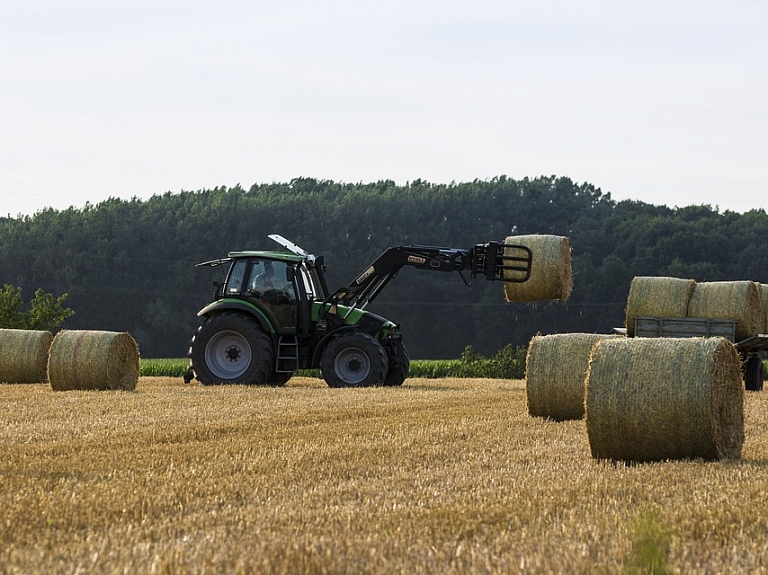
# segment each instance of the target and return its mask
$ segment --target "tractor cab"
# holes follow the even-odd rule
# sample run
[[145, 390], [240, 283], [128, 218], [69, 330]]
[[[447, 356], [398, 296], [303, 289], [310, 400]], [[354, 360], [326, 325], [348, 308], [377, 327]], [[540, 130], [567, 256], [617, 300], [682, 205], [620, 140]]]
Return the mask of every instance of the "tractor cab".
[[229, 252], [227, 258], [202, 263], [197, 266], [213, 266], [230, 264], [223, 283], [216, 285], [215, 301], [199, 312], [201, 316], [232, 307], [252, 312], [266, 332], [279, 335], [294, 334], [308, 331], [312, 313], [312, 304], [327, 298], [324, 281], [318, 275], [314, 260], [309, 262], [304, 256], [292, 253], [260, 251]]

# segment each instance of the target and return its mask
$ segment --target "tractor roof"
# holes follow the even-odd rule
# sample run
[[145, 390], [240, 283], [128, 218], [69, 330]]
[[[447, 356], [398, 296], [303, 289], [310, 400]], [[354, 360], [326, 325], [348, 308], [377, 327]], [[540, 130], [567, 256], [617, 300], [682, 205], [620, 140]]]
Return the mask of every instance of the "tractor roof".
[[288, 262], [297, 263], [303, 261], [306, 256], [304, 256], [284, 251], [238, 251], [234, 252], [229, 252], [227, 257], [232, 258], [257, 257], [278, 260]]

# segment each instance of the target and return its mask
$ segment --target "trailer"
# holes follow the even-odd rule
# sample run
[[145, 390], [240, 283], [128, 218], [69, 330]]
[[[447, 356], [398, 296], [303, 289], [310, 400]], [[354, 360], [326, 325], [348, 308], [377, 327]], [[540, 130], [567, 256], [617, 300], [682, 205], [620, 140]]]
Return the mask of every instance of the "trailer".
[[[756, 334], [743, 340], [736, 341], [735, 332], [735, 321], [726, 319], [661, 317], [639, 316], [635, 318], [634, 337], [668, 337], [672, 338], [693, 337], [722, 337], [733, 342], [742, 361], [742, 373], [746, 389], [752, 391], [761, 391], [763, 387], [763, 363], [760, 353], [768, 350], [768, 334]], [[627, 336], [627, 328], [614, 328], [614, 332]]]

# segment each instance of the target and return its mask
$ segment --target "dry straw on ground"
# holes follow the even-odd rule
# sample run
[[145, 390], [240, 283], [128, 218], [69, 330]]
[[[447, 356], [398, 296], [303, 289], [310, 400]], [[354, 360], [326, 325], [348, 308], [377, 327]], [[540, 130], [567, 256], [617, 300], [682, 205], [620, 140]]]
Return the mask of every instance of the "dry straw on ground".
[[55, 391], [74, 390], [134, 390], [138, 381], [139, 371], [139, 351], [136, 343], [130, 334], [124, 332], [64, 330], [55, 337], [51, 346], [48, 368], [48, 377], [52, 387]]
[[53, 337], [49, 331], [30, 330], [0, 329], [0, 382], [7, 383], [40, 383], [46, 381], [46, 369], [49, 350]]
[[710, 460], [739, 458], [744, 440], [743, 391], [739, 357], [732, 343], [723, 338], [618, 338], [603, 340], [593, 347], [586, 382], [586, 429], [593, 458], [638, 461], [658, 461], [668, 459], [701, 458]]
[[543, 417], [561, 421], [575, 419], [581, 419], [584, 415], [584, 385], [591, 349], [598, 342], [607, 337], [619, 337], [615, 335], [579, 333], [567, 333], [541, 336], [534, 336], [529, 345], [526, 360], [526, 390], [528, 410], [531, 416]]
[[739, 341], [761, 332], [764, 324], [761, 288], [760, 284], [750, 281], [724, 281], [720, 282], [701, 282], [696, 284], [688, 304], [687, 316], [693, 318], [728, 319], [735, 321], [736, 335], [736, 340]]
[[634, 328], [635, 318], [639, 316], [648, 316], [686, 318], [688, 304], [696, 284], [695, 280], [669, 277], [657, 277], [639, 276], [632, 279], [628, 297], [626, 311], [626, 323], [627, 333], [630, 337], [634, 335]]
[[[510, 236], [505, 239], [504, 244], [521, 245], [529, 248], [532, 253], [531, 275], [527, 281], [520, 283], [508, 282], [504, 283], [506, 300], [510, 302], [531, 302], [551, 300], [567, 300], [570, 295], [572, 287], [571, 248], [567, 237], [550, 235], [524, 235], [520, 236]], [[505, 270], [504, 278], [520, 277], [520, 273], [512, 270]], [[505, 248], [504, 255], [519, 255], [516, 250]]]
[[[141, 378], [136, 393], [52, 392], [47, 385], [0, 386], [0, 510], [0, 574], [249, 574], [294, 575], [362, 573], [372, 575], [606, 574], [663, 572], [703, 574], [768, 572], [765, 526], [768, 515], [768, 392], [745, 395], [746, 440], [741, 460], [710, 462], [693, 460], [627, 465], [592, 459], [582, 421], [553, 422], [527, 415], [524, 381], [480, 379], [408, 379], [403, 387], [329, 389], [321, 379], [294, 377], [283, 387], [185, 385], [181, 378]], [[672, 538], [660, 541], [636, 531], [637, 519], [650, 515]], [[633, 550], [638, 542], [651, 552], [644, 569], [634, 562]]]

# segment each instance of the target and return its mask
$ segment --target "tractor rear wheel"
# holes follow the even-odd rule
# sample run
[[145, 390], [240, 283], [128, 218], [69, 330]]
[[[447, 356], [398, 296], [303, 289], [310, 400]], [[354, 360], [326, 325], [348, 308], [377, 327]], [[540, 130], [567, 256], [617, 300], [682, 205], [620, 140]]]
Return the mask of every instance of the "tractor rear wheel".
[[388, 371], [388, 361], [386, 353], [382, 345], [375, 338], [365, 333], [358, 332], [338, 337], [329, 343], [322, 355], [321, 367], [322, 375], [329, 387], [368, 387], [383, 384]]
[[191, 341], [190, 352], [192, 367], [198, 380], [205, 385], [228, 384], [267, 384], [273, 370], [274, 356], [272, 342], [270, 338], [262, 329], [256, 320], [240, 313], [225, 312], [209, 318], [199, 326]]
[[763, 364], [761, 358], [753, 355], [748, 358], [744, 371], [745, 389], [751, 391], [761, 391], [763, 388]]
[[407, 377], [409, 372], [410, 360], [409, 354], [406, 348], [401, 341], [396, 344], [394, 348], [390, 348], [391, 351], [389, 359], [390, 369], [384, 381], [384, 386], [401, 386]]

